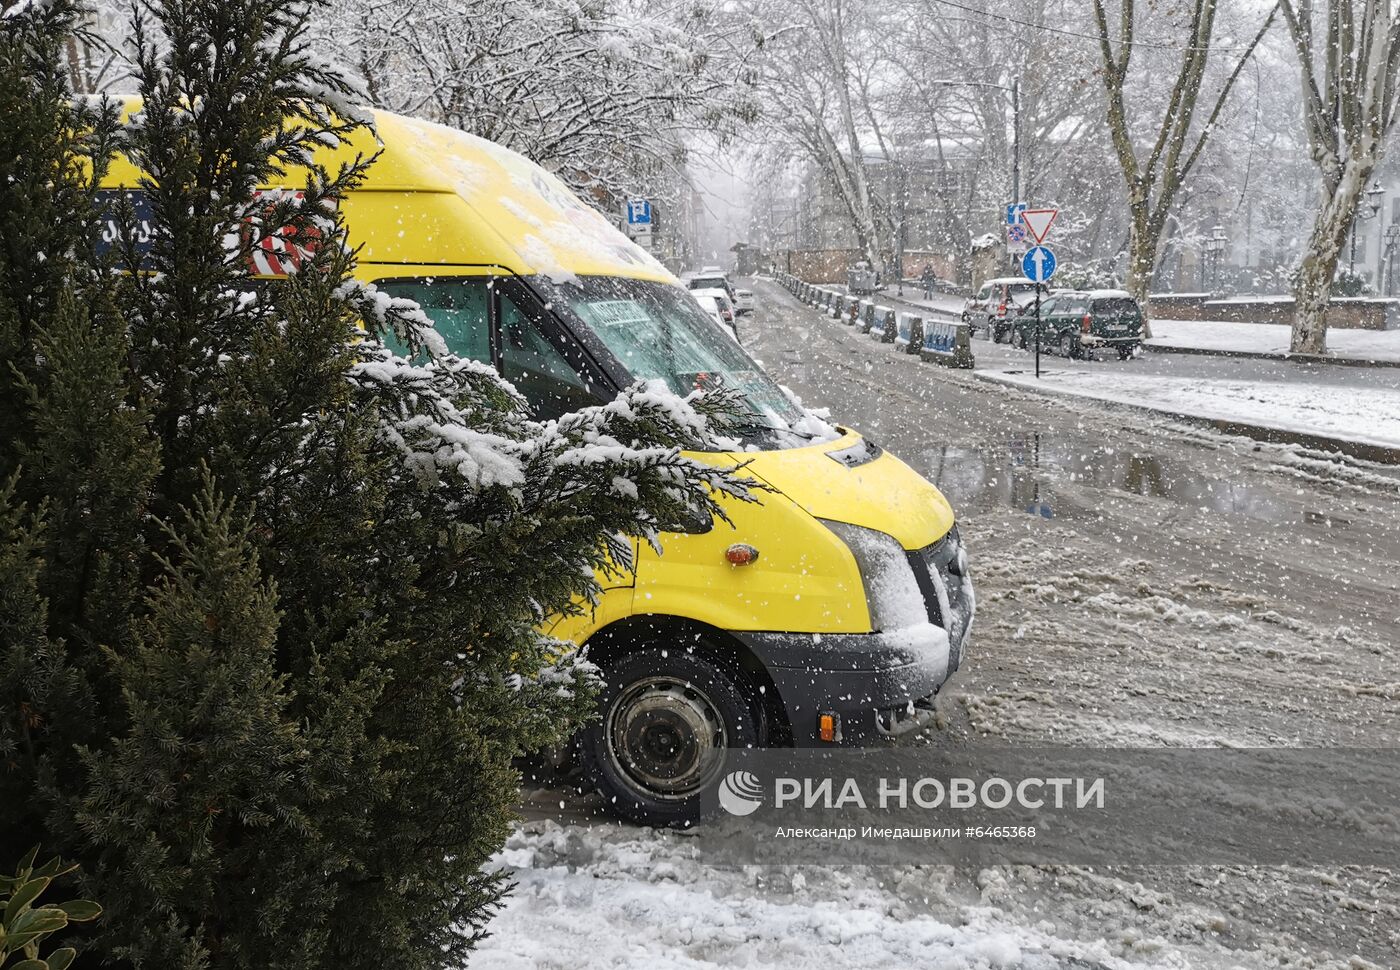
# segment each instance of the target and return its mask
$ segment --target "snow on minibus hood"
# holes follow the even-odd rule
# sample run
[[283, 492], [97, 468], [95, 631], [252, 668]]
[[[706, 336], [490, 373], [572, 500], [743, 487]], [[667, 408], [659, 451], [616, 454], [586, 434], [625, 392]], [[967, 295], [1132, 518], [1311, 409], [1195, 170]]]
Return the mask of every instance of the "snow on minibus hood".
[[843, 428], [838, 439], [796, 448], [743, 454], [750, 471], [815, 517], [864, 527], [892, 535], [906, 549], [920, 549], [943, 537], [955, 522], [952, 508], [939, 490], [894, 455], [874, 447], [855, 431]]

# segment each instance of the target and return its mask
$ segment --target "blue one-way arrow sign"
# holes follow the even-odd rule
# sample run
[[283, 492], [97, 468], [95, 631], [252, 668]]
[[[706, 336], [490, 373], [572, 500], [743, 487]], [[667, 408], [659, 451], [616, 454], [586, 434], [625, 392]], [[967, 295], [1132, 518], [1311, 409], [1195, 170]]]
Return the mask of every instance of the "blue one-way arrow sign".
[[1055, 273], [1057, 262], [1054, 253], [1047, 247], [1038, 245], [1029, 249], [1022, 258], [1022, 268], [1024, 276], [1034, 282], [1043, 283], [1049, 280]]

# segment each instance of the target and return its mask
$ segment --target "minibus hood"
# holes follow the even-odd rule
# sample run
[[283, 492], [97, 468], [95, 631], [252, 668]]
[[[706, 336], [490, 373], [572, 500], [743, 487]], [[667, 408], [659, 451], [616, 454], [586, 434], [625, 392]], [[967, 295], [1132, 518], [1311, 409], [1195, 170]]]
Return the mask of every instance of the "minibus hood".
[[748, 470], [815, 517], [853, 524], [891, 534], [907, 549], [921, 549], [945, 535], [954, 523], [953, 510], [939, 490], [898, 458], [870, 443], [857, 433], [844, 428], [842, 436], [836, 440], [798, 448], [743, 454], [740, 458], [750, 462]]

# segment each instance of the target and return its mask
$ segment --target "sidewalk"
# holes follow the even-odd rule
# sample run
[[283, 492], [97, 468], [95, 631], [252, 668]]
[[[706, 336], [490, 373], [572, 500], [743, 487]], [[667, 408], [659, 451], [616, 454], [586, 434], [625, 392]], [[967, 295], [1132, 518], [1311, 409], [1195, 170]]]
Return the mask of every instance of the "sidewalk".
[[1037, 380], [1031, 370], [977, 371], [977, 378], [1043, 393], [1083, 397], [1204, 423], [1230, 433], [1338, 451], [1372, 461], [1400, 463], [1400, 397], [1394, 391], [1298, 381], [1258, 381], [1148, 375], [1111, 372], [1101, 368], [1063, 369], [1051, 367]]
[[[1242, 323], [1219, 321], [1154, 320], [1151, 324], [1153, 338], [1145, 343], [1153, 350], [1182, 353], [1199, 353], [1285, 359], [1289, 357], [1290, 328], [1285, 325]], [[1327, 336], [1328, 354], [1325, 358], [1306, 358], [1340, 363], [1400, 366], [1400, 330], [1382, 331], [1330, 329]]]
[[898, 296], [896, 288], [886, 287], [879, 295], [882, 300], [926, 310], [952, 320], [959, 319], [965, 302], [964, 298], [949, 294], [937, 293], [929, 300], [922, 298], [923, 291], [921, 287], [905, 284], [904, 289], [904, 296]]

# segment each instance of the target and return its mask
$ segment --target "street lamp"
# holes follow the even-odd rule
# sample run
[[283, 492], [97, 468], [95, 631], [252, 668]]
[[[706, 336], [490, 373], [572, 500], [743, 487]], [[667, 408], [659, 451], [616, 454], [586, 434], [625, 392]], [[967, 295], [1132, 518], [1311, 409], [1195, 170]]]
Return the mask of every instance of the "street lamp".
[[1392, 222], [1385, 230], [1384, 237], [1386, 242], [1385, 249], [1386, 272], [1385, 277], [1384, 295], [1389, 297], [1393, 288], [1394, 270], [1394, 256], [1397, 245], [1400, 241], [1400, 223]]
[[1222, 226], [1218, 224], [1213, 227], [1211, 235], [1206, 239], [1204, 245], [1208, 258], [1207, 262], [1209, 287], [1213, 289], [1219, 286], [1220, 263], [1227, 241], [1227, 236]]
[[1384, 196], [1385, 191], [1377, 180], [1365, 193], [1367, 197], [1367, 202], [1355, 211], [1351, 232], [1349, 263], [1349, 274], [1355, 276], [1356, 220], [1366, 221], [1378, 215], [1381, 210], [1380, 198]]
[[1382, 284], [1384, 252], [1384, 211], [1383, 202], [1385, 190], [1378, 179], [1367, 193], [1371, 206], [1377, 214], [1378, 234], [1378, 246], [1376, 268], [1375, 289], [1379, 296]]

